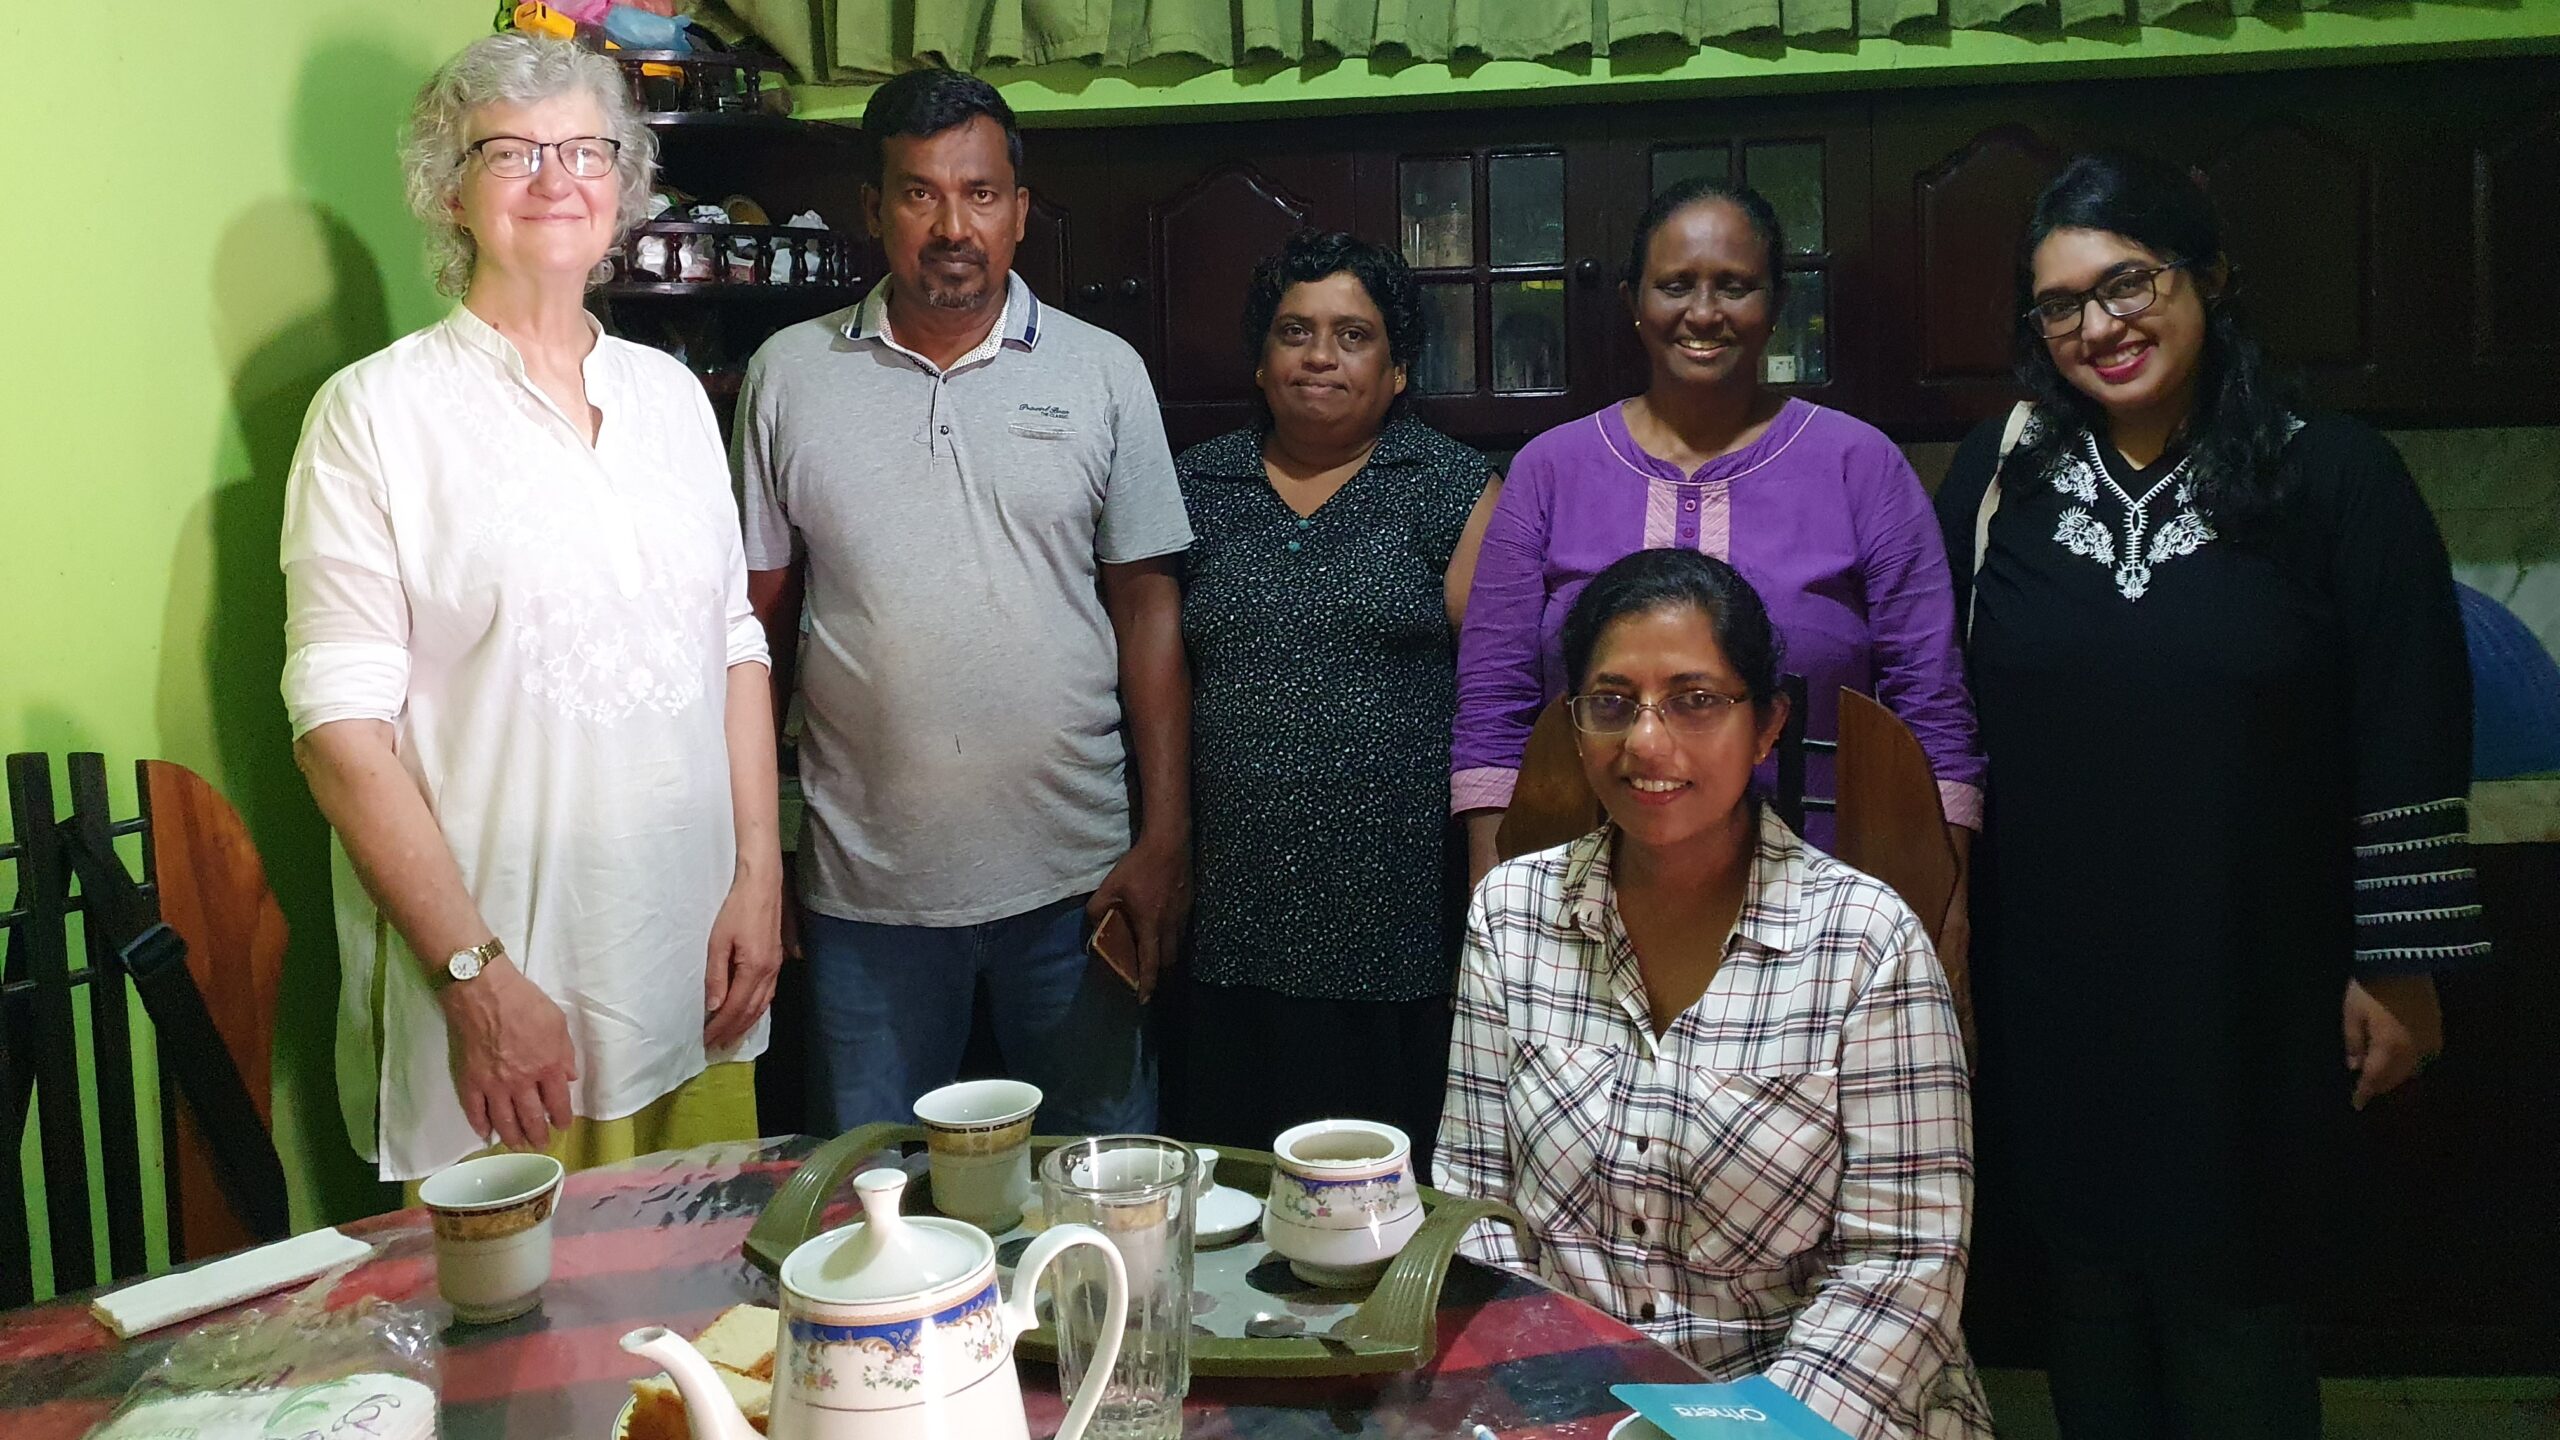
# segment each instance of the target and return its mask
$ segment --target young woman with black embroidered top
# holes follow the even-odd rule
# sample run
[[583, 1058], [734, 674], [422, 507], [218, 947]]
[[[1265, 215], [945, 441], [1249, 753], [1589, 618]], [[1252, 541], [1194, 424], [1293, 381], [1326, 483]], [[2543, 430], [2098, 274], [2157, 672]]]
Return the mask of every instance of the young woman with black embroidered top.
[[2207, 197], [2185, 173], [2131, 156], [2075, 159], [2041, 196], [2021, 255], [2020, 373], [2036, 401], [1965, 442], [1937, 499], [1956, 574], [1989, 777], [1973, 907], [1986, 1204], [2024, 1219], [2047, 1259], [2055, 1405], [2066, 1436], [2316, 1436], [2318, 1384], [2293, 1298], [2350, 1113], [2404, 1081], [2441, 1039], [2432, 971], [2483, 953], [2466, 850], [2470, 685], [2448, 560], [2432, 520], [2390, 443], [2357, 422], [2292, 407], [2237, 321], [2234, 281]]

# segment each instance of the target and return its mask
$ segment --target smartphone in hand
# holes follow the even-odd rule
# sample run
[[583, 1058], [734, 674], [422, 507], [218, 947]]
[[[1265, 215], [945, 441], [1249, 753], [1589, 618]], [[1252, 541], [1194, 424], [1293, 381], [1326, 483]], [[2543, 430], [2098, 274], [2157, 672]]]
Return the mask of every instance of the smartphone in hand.
[[1151, 987], [1141, 983], [1140, 972], [1133, 931], [1123, 907], [1115, 904], [1106, 910], [1087, 941], [1088, 952], [1107, 966], [1144, 1001], [1151, 999]]

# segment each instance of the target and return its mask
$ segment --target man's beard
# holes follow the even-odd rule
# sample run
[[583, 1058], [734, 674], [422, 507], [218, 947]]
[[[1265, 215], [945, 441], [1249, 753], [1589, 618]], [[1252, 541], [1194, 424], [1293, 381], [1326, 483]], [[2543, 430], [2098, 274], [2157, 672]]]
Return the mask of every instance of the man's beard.
[[[928, 248], [920, 257], [919, 280], [925, 303], [936, 308], [965, 311], [982, 308], [990, 298], [993, 288], [986, 283], [987, 260], [983, 251], [972, 245]], [[974, 281], [957, 283], [936, 283], [933, 266], [942, 260], [956, 260], [975, 264], [981, 273]]]

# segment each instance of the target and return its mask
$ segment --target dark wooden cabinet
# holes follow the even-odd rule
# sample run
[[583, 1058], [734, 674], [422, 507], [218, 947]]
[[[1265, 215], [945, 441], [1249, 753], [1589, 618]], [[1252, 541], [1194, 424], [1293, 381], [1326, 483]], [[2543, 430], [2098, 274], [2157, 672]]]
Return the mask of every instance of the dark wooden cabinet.
[[652, 112], [646, 117], [660, 141], [659, 184], [705, 203], [725, 203], [732, 195], [751, 198], [777, 223], [803, 211], [816, 211], [830, 232], [855, 239], [851, 266], [819, 283], [767, 283], [727, 278], [731, 241], [717, 233], [639, 231], [631, 244], [649, 240], [667, 249], [689, 244], [710, 252], [715, 278], [667, 283], [627, 278], [599, 287], [594, 303], [614, 333], [673, 352], [701, 377], [725, 426], [750, 357], [778, 328], [856, 301], [883, 271], [878, 246], [865, 235], [860, 205], [859, 134], [848, 127], [762, 114]]
[[1642, 387], [1646, 376], [1617, 285], [1639, 213], [1660, 184], [1699, 173], [1749, 183], [1772, 196], [1790, 230], [1791, 297], [1771, 354], [1770, 383], [1872, 420], [1903, 439], [1948, 439], [2014, 400], [2016, 249], [2036, 193], [2073, 152], [2115, 144], [2195, 168], [2219, 203], [2251, 329], [2306, 385], [2310, 402], [2394, 425], [2560, 422], [2560, 273], [2549, 238], [2560, 231], [2560, 66], [2473, 61], [2252, 75], [2027, 84], [1823, 97], [1777, 97], [1038, 132], [1029, 141], [1037, 207], [1022, 266], [1043, 296], [1124, 335], [1147, 357], [1178, 444], [1249, 418], [1251, 362], [1238, 324], [1249, 267], [1299, 224], [1346, 228], [1401, 247], [1427, 289], [1435, 350], [1416, 378], [1425, 414], [1451, 432], [1499, 450]]

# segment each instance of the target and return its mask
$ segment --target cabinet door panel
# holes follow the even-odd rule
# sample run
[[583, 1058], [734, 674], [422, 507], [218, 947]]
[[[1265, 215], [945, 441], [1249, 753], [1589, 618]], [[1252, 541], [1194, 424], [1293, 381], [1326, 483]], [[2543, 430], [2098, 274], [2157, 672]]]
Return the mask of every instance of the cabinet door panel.
[[1015, 253], [1014, 268], [1044, 304], [1068, 307], [1073, 314], [1069, 285], [1071, 242], [1074, 228], [1073, 217], [1065, 207], [1034, 190], [1022, 237]]
[[2274, 356], [2306, 370], [2363, 373], [2375, 367], [2370, 312], [2374, 284], [2371, 204], [2375, 189], [2374, 159], [2333, 135], [2314, 131], [2291, 119], [2256, 125], [2204, 169], [2210, 192], [2223, 221], [2225, 246], [2251, 330]]
[[1158, 391], [1168, 405], [1232, 402], [1251, 389], [1253, 365], [1240, 337], [1239, 323], [1253, 266], [1308, 223], [1311, 207], [1250, 165], [1237, 165], [1218, 169], [1151, 209], [1149, 274], [1153, 277], [1153, 331], [1159, 338]]
[[1924, 297], [1919, 309], [1920, 381], [1924, 386], [2006, 384], [2011, 373], [2016, 331], [2016, 253], [2038, 193], [2060, 168], [2061, 157], [2027, 128], [2007, 124], [1980, 135], [1912, 182], [1917, 244], [1908, 258], [1914, 268], [1902, 277], [1906, 293]]
[[2550, 389], [2560, 389], [2560, 250], [2553, 241], [2560, 232], [2560, 104], [2549, 104], [2486, 128], [2473, 148], [2471, 184], [2474, 285], [2472, 327], [2474, 359], [2489, 367], [2537, 369]]

